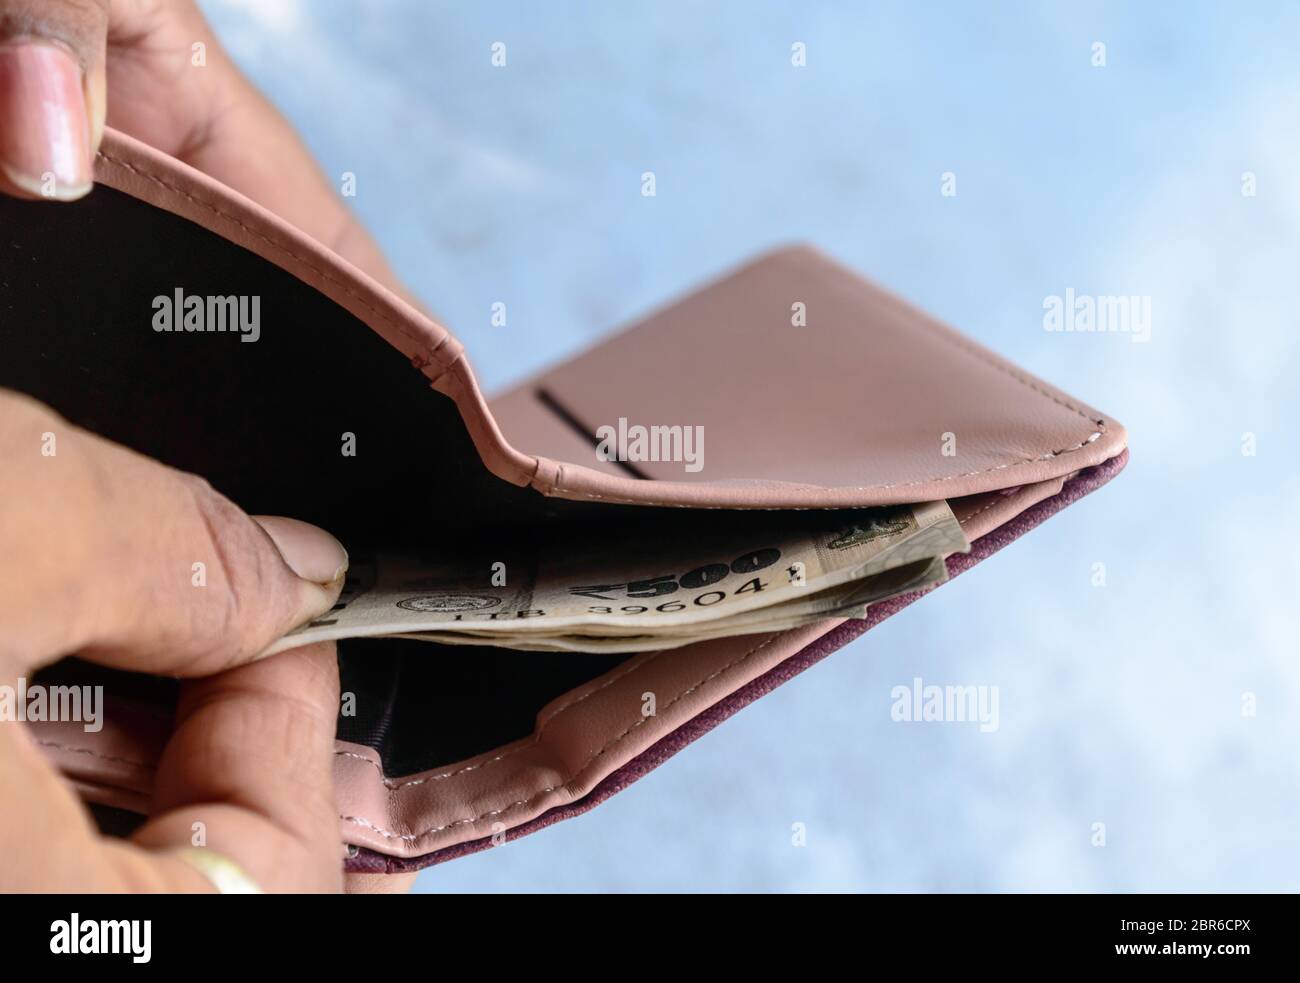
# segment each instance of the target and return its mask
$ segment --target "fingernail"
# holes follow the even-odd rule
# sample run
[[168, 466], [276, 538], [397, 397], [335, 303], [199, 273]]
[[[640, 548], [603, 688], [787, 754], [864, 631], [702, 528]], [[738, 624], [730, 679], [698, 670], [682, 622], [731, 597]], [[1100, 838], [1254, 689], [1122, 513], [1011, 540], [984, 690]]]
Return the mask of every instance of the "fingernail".
[[55, 45], [30, 41], [0, 45], [0, 168], [11, 182], [31, 194], [64, 200], [80, 197], [90, 189], [93, 180], [88, 119], [80, 66], [70, 53]]
[[253, 520], [260, 524], [275, 544], [286, 563], [300, 578], [317, 584], [332, 585], [342, 578], [348, 567], [348, 555], [341, 543], [331, 535], [318, 527], [295, 519], [275, 516], [255, 516]]

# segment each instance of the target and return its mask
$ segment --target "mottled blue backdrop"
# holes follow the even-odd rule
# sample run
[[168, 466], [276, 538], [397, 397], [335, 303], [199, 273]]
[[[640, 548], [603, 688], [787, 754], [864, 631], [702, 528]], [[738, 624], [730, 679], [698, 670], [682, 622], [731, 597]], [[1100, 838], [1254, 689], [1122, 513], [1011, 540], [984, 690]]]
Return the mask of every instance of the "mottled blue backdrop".
[[[240, 63], [302, 131], [330, 173], [358, 175], [356, 207], [410, 285], [467, 345], [483, 383], [495, 391], [766, 246], [807, 239], [1040, 375], [1126, 422], [1133, 462], [1116, 482], [742, 713], [657, 772], [587, 816], [420, 876], [421, 890], [1252, 890], [1300, 888], [1300, 640], [1294, 546], [1300, 540], [1296, 288], [1300, 241], [1299, 8], [1289, 4], [971, 3], [474, 3], [212, 0], [203, 5]], [[890, 689], [917, 676], [933, 683], [999, 686], [1000, 728], [984, 735], [969, 724], [891, 722]], [[1152, 339], [1043, 331], [1043, 299], [1066, 291], [1151, 297]], [[508, 303], [509, 328], [489, 325], [492, 302]], [[641, 197], [642, 172], [656, 172], [657, 197]], [[491, 67], [490, 45], [506, 44], [507, 67]], [[807, 67], [791, 66], [793, 43], [806, 44]], [[806, 824], [807, 846], [791, 846], [792, 824]], [[940, 194], [943, 172], [956, 175], [956, 197]]]

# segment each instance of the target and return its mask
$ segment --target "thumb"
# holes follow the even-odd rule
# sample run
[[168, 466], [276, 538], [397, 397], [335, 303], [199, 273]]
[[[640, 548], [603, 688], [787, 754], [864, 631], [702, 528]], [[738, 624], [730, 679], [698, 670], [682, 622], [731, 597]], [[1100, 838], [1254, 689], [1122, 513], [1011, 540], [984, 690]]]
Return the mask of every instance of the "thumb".
[[252, 519], [201, 479], [167, 467], [67, 423], [42, 405], [0, 390], [0, 499], [16, 507], [0, 509], [0, 620], [7, 627], [0, 654], [9, 647], [20, 671], [72, 653], [120, 669], [180, 676], [207, 675], [253, 660], [287, 631], [327, 611], [337, 599], [348, 563], [345, 550], [332, 536], [309, 524], [282, 518]]
[[0, 190], [21, 196], [72, 200], [89, 192], [93, 179], [93, 153], [102, 135], [106, 109], [105, 55], [109, 5], [107, 0], [0, 0]]

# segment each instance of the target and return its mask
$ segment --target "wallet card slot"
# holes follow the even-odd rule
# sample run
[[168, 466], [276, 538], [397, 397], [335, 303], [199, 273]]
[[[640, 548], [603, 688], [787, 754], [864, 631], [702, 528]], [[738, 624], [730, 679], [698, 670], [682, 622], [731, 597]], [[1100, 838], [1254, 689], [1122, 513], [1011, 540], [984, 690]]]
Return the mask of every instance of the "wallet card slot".
[[[560, 422], [579, 438], [590, 443], [594, 455], [599, 451], [601, 440], [594, 434], [588, 431], [574, 414], [568, 409], [547, 389], [539, 388], [534, 391], [534, 395], [538, 402], [558, 418]], [[644, 470], [627, 460], [625, 455], [619, 455], [616, 448], [613, 456], [605, 456], [601, 458], [616, 466], [632, 478], [646, 480], [650, 477]]]

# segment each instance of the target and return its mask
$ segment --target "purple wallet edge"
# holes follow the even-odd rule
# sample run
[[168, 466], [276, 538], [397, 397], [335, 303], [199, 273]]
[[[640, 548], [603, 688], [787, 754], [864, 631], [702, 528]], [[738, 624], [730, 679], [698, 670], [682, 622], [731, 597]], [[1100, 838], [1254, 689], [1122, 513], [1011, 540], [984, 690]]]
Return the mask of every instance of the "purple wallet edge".
[[[607, 776], [580, 800], [554, 808], [506, 833], [509, 841], [586, 812], [644, 776], [747, 705], [770, 692], [927, 593], [919, 592], [892, 599], [870, 608], [866, 619], [847, 621], [695, 717]], [[975, 541], [969, 554], [954, 554], [948, 561], [949, 576], [956, 576], [997, 552], [1067, 506], [1107, 483], [1125, 467], [1129, 456], [1127, 448], [1116, 457], [1080, 472], [1055, 495], [1041, 502]], [[492, 837], [484, 837], [413, 858], [392, 857], [364, 848], [345, 862], [348, 872], [393, 873], [411, 872], [491, 848]]]

